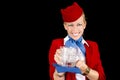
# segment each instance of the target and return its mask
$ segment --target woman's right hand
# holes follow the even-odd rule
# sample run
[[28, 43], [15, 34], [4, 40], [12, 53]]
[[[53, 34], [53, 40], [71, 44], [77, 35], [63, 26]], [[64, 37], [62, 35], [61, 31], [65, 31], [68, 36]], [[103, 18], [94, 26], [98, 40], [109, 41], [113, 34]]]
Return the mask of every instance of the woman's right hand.
[[54, 60], [55, 60], [57, 64], [62, 65], [62, 58], [61, 53], [61, 49], [57, 49], [54, 56]]

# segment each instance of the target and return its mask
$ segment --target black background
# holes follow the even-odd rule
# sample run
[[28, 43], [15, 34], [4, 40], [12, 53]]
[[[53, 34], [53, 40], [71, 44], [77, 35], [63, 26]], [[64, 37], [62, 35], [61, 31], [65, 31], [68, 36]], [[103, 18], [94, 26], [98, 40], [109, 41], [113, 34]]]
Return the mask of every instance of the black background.
[[[18, 77], [26, 77], [26, 79], [40, 79], [49, 80], [49, 76], [48, 57], [48, 52], [52, 39], [56, 38], [63, 37], [67, 34], [66, 33], [63, 27], [62, 22], [60, 11], [59, 11], [61, 7], [64, 3], [62, 2], [67, 1], [69, 2], [74, 0], [46, 0], [47, 1], [37, 2], [26, 2], [20, 11], [21, 16], [19, 16], [20, 20], [19, 24], [23, 25], [22, 26], [19, 31], [22, 30], [22, 32], [19, 37], [20, 52], [24, 53], [21, 57], [23, 59], [19, 61], [22, 66], [19, 71], [23, 73], [22, 74], [22, 75]], [[107, 78], [107, 80], [115, 80], [116, 75], [117, 77], [117, 72], [119, 69], [118, 64], [119, 66], [119, 61], [117, 57], [118, 57], [119, 51], [116, 46], [118, 43], [118, 37], [119, 39], [118, 30], [119, 22], [117, 21], [118, 15], [118, 5], [116, 5], [117, 2], [100, 0], [75, 0], [76, 1], [82, 6], [85, 12], [87, 19], [87, 27], [85, 30], [85, 39], [89, 39], [97, 42], [98, 43], [101, 55], [101, 58], [103, 65]]]

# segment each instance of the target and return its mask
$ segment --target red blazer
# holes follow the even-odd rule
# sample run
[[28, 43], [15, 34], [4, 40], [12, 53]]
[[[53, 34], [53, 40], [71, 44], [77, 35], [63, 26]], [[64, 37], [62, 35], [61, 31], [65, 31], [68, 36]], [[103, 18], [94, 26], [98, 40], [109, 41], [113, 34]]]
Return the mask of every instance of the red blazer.
[[[89, 40], [87, 40], [85, 41], [89, 44], [87, 46], [85, 43], [86, 53], [86, 64], [91, 68], [94, 70], [98, 71], [99, 75], [99, 80], [106, 80], [106, 75], [105, 77], [104, 69], [103, 69], [100, 57], [100, 55], [97, 43]], [[52, 64], [55, 63], [54, 58], [54, 56], [56, 49], [61, 48], [59, 47], [64, 45], [64, 39], [62, 38], [58, 39], [54, 39], [51, 44], [48, 57], [49, 57], [49, 72], [50, 80], [54, 80], [53, 77], [53, 75], [55, 68]], [[72, 73], [68, 72], [67, 74], [66, 72], [66, 78], [65, 76], [66, 79], [64, 80], [76, 80], [75, 75], [76, 74]], [[89, 80], [87, 78], [86, 76], [86, 80]]]

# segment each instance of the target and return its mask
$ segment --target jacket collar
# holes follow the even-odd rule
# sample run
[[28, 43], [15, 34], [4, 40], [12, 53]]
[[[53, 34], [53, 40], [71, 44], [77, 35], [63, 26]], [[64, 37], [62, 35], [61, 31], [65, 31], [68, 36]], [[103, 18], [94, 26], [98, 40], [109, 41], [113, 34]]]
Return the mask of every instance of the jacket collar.
[[[64, 46], [66, 42], [68, 40], [69, 40], [68, 34], [64, 39]], [[84, 38], [82, 39], [82, 43], [87, 45], [89, 47], [88, 43], [86, 42]]]

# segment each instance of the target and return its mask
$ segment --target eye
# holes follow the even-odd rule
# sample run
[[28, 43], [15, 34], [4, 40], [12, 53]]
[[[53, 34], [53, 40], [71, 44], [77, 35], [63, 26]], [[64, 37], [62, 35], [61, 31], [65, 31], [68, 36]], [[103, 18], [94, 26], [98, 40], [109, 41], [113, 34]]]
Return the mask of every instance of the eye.
[[73, 24], [70, 24], [67, 26], [72, 27], [73, 27]]
[[82, 24], [77, 24], [77, 26], [82, 26]]

